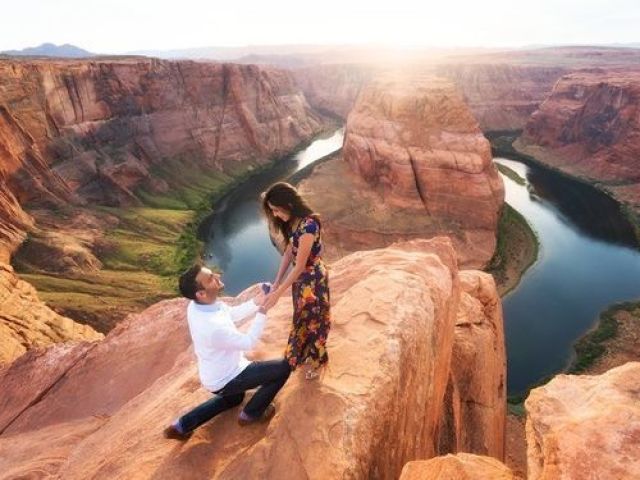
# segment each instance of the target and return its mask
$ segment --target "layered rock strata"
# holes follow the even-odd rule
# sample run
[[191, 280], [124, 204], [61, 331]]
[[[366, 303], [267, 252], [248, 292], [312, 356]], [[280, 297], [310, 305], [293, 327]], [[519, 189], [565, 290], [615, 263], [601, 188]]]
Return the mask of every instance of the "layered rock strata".
[[581, 376], [559, 375], [546, 385], [532, 390], [525, 404], [527, 412], [526, 432], [527, 438], [528, 480], [547, 480], [563, 478], [597, 478], [634, 479], [640, 477], [640, 362], [630, 362], [598, 376]]
[[38, 301], [34, 290], [16, 278], [8, 264], [13, 253], [31, 230], [31, 240], [20, 252], [20, 264], [32, 272], [51, 275], [97, 271], [103, 266], [98, 256], [104, 231], [118, 229], [118, 219], [101, 211], [94, 216], [93, 207], [139, 205], [149, 196], [162, 196], [178, 188], [198, 186], [200, 175], [219, 175], [219, 183], [270, 159], [288, 153], [322, 129], [322, 121], [311, 109], [288, 71], [253, 66], [163, 61], [151, 59], [122, 60], [64, 61], [0, 61], [0, 258], [2, 273], [2, 335], [0, 361], [9, 361], [25, 349], [53, 341], [96, 338], [101, 336], [59, 315]]
[[453, 239], [462, 266], [480, 267], [486, 264], [494, 254], [497, 223], [504, 199], [504, 187], [492, 159], [490, 146], [453, 84], [438, 78], [421, 76], [409, 78], [399, 75], [382, 77], [364, 88], [348, 118], [342, 155], [343, 163], [338, 159], [319, 165], [310, 177], [301, 184], [301, 189], [313, 205], [322, 205], [329, 256], [336, 257], [345, 252], [387, 245], [397, 240], [446, 234]]
[[89, 341], [102, 339], [103, 335], [97, 332], [89, 326], [80, 324], [57, 313], [41, 302], [35, 289], [28, 283], [20, 279], [9, 264], [0, 262], [0, 366], [9, 363], [30, 349], [47, 346], [52, 343], [70, 340], [85, 340]]
[[[13, 392], [3, 409], [0, 443], [0, 469], [10, 476], [27, 476], [35, 472], [72, 479], [96, 476], [150, 478], [158, 475], [179, 478], [397, 478], [406, 462], [449, 453], [442, 450], [438, 440], [445, 421], [444, 399], [451, 376], [457, 319], [479, 315], [475, 305], [487, 303], [487, 298], [472, 299], [478, 289], [462, 287], [454, 252], [449, 240], [440, 238], [397, 245], [381, 250], [356, 253], [335, 263], [331, 268], [333, 325], [329, 341], [330, 368], [319, 382], [309, 382], [296, 372], [276, 399], [277, 414], [269, 424], [242, 429], [235, 422], [237, 410], [223, 414], [199, 429], [184, 446], [160, 437], [163, 426], [176, 415], [210, 397], [199, 385], [185, 322], [186, 301], [179, 299], [162, 302], [120, 324], [105, 340], [89, 350], [78, 345], [60, 358], [60, 346], [41, 356], [25, 357], [0, 373], [0, 389]], [[280, 357], [288, 335], [291, 311], [290, 299], [283, 298], [270, 313], [265, 333], [252, 358]], [[489, 373], [490, 365], [504, 365], [504, 357], [487, 366], [480, 379], [490, 379], [486, 388], [493, 389], [504, 373], [502, 366]], [[30, 386], [17, 385], [17, 378], [40, 373], [58, 380], [34, 379]], [[485, 279], [481, 272], [463, 272], [463, 276]], [[258, 289], [254, 287], [235, 300], [246, 298]], [[495, 426], [487, 426], [487, 435], [495, 435]], [[494, 288], [492, 304], [500, 305]], [[46, 362], [55, 356], [58, 367]], [[487, 438], [486, 445], [498, 440]], [[505, 420], [496, 418], [496, 426]]]
[[459, 64], [439, 65], [434, 69], [437, 74], [451, 80], [461, 91], [467, 104], [483, 131], [522, 130], [531, 115], [547, 97], [560, 77], [569, 71], [567, 66], [514, 65], [504, 64]]
[[142, 187], [155, 192], [165, 192], [176, 179], [159, 175], [158, 168], [178, 172], [182, 169], [220, 170], [237, 168], [250, 161], [265, 162], [270, 158], [290, 152], [296, 145], [311, 138], [321, 127], [321, 121], [311, 110], [290, 74], [284, 71], [248, 65], [218, 64], [135, 59], [118, 61], [0, 62], [0, 142], [1, 162], [8, 185], [20, 203], [59, 200], [71, 200], [117, 205], [137, 203], [136, 190]]
[[578, 72], [562, 77], [548, 98], [530, 118], [520, 139], [514, 144], [517, 149], [555, 168], [598, 184], [610, 192], [618, 199], [632, 207], [640, 216], [640, 70], [595, 70]]
[[355, 103], [359, 93], [381, 68], [362, 64], [337, 64], [333, 65], [320, 65], [292, 70], [295, 79], [311, 106], [320, 111], [325, 112], [346, 120]]

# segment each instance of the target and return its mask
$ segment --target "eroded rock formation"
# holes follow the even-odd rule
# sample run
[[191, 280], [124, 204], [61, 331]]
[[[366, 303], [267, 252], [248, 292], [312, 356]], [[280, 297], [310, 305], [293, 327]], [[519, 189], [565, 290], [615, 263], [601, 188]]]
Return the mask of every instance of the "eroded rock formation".
[[104, 337], [89, 326], [77, 323], [66, 317], [59, 315], [39, 300], [37, 293], [31, 285], [18, 278], [9, 264], [0, 263], [0, 366], [9, 363], [30, 349], [47, 346], [52, 343], [68, 340], [97, 340]]
[[521, 137], [515, 144], [516, 148], [556, 168], [599, 184], [620, 200], [634, 208], [640, 215], [640, 70], [597, 70], [567, 74], [558, 82], [550, 96], [531, 117]]
[[435, 68], [436, 73], [449, 79], [461, 90], [467, 104], [483, 131], [516, 130], [523, 129], [530, 116], [547, 97], [558, 79], [569, 70], [566, 66], [512, 65], [504, 64], [460, 64], [440, 65]]
[[97, 205], [120, 206], [139, 205], [146, 196], [160, 195], [200, 180], [198, 174], [220, 174], [219, 183], [254, 166], [291, 151], [322, 129], [322, 121], [311, 109], [288, 71], [253, 66], [163, 61], [152, 59], [68, 61], [0, 61], [0, 261], [2, 265], [2, 316], [0, 326], [8, 334], [1, 339], [2, 361], [14, 358], [6, 352], [22, 353], [24, 349], [50, 341], [95, 338], [97, 334], [56, 314], [38, 301], [35, 292], [14, 276], [8, 262], [29, 231], [33, 234], [21, 253], [21, 264], [31, 271], [52, 274], [94, 271], [103, 266], [97, 255], [104, 230], [117, 228], [118, 219], [102, 211], [97, 216], [90, 210]]
[[494, 458], [462, 453], [455, 455], [448, 455], [424, 461], [414, 461], [407, 463], [403, 469], [399, 480], [511, 480], [515, 478], [509, 468]]
[[117, 61], [0, 62], [0, 76], [3, 88], [0, 92], [0, 142], [1, 162], [11, 189], [21, 203], [56, 199], [86, 201], [116, 205], [137, 203], [136, 190], [142, 187], [161, 193], [173, 184], [170, 173], [178, 174], [184, 168], [225, 170], [241, 167], [240, 162], [264, 162], [271, 157], [288, 153], [299, 143], [307, 140], [321, 128], [321, 121], [312, 111], [288, 72], [249, 65], [216, 64], [138, 59]]
[[494, 254], [497, 223], [504, 199], [504, 187], [493, 163], [489, 143], [484, 137], [471, 113], [452, 84], [440, 78], [397, 75], [382, 77], [364, 88], [348, 118], [342, 155], [344, 163], [337, 159], [318, 166], [310, 178], [301, 184], [301, 189], [314, 205], [321, 205], [325, 218], [328, 253], [337, 257], [342, 252], [387, 245], [396, 240], [445, 234], [453, 239], [462, 266], [484, 266]]
[[346, 120], [361, 90], [381, 68], [368, 65], [356, 64], [336, 64], [334, 65], [320, 65], [297, 69], [292, 72], [297, 83], [305, 95], [310, 105], [319, 110]]
[[546, 385], [532, 390], [525, 404], [527, 415], [526, 432], [527, 436], [528, 480], [549, 480], [563, 478], [597, 478], [634, 479], [640, 476], [640, 362], [630, 362], [598, 376], [558, 375]]
[[[397, 478], [406, 462], [449, 453], [440, 449], [439, 434], [445, 420], [444, 396], [452, 374], [456, 324], [478, 313], [474, 305], [485, 304], [488, 290], [462, 287], [453, 248], [446, 238], [395, 245], [383, 250], [356, 253], [332, 265], [333, 324], [329, 344], [330, 368], [320, 382], [309, 382], [295, 373], [276, 400], [277, 412], [270, 424], [241, 429], [235, 422], [237, 410], [223, 414], [198, 430], [184, 446], [161, 438], [162, 427], [176, 415], [209, 397], [198, 382], [184, 318], [186, 303], [183, 299], [165, 301], [123, 322], [100, 343], [91, 348], [69, 347], [65, 354], [58, 345], [42, 355], [30, 354], [0, 373], [0, 389], [13, 391], [2, 407], [0, 442], [0, 470], [12, 477], [38, 472], [71, 479], [95, 476], [151, 478], [158, 475], [175, 478]], [[283, 298], [270, 313], [263, 340], [254, 353], [254, 359], [280, 356], [288, 334], [291, 312], [290, 299]], [[504, 359], [497, 359], [494, 373], [486, 363], [482, 378], [489, 379], [488, 390], [504, 375]], [[43, 379], [34, 379], [29, 386], [19, 385], [17, 378], [41, 375]], [[481, 272], [464, 272], [464, 276], [487, 281]], [[489, 303], [500, 307], [496, 289]], [[486, 435], [495, 435], [495, 426], [487, 426]], [[504, 406], [496, 408], [496, 425], [504, 422], [497, 416]], [[240, 296], [246, 299], [256, 287]], [[500, 318], [496, 311], [487, 316]], [[484, 428], [476, 421], [474, 429]], [[493, 444], [498, 438], [481, 443]]]

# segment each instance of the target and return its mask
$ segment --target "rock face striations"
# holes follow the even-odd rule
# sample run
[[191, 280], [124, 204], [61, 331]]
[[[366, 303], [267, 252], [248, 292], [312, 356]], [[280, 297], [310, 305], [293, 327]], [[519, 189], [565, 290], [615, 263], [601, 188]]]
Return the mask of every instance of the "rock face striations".
[[533, 480], [549, 480], [561, 478], [596, 478], [635, 479], [640, 477], [640, 362], [630, 362], [598, 376], [579, 376], [559, 375], [546, 385], [533, 390], [526, 401], [527, 418], [526, 429], [528, 449], [528, 479]]
[[30, 230], [33, 234], [20, 254], [20, 263], [33, 272], [54, 275], [73, 271], [76, 275], [102, 268], [97, 252], [111, 247], [101, 240], [105, 231], [118, 229], [119, 219], [93, 207], [130, 207], [199, 181], [205, 174], [216, 175], [217, 184], [272, 158], [292, 151], [297, 145], [308, 140], [323, 127], [321, 119], [311, 109], [288, 71], [252, 66], [163, 61], [152, 59], [130, 59], [126, 60], [22, 61], [0, 60], [0, 259], [1, 264], [0, 297], [2, 304], [0, 327], [12, 340], [1, 348], [0, 362], [14, 358], [8, 352], [22, 353], [25, 348], [50, 340], [95, 338], [99, 334], [79, 326], [65, 327], [69, 320], [54, 313], [39, 302], [34, 290], [16, 278], [7, 263]]
[[[0, 373], [0, 390], [11, 393], [0, 398], [0, 468], [8, 476], [28, 476], [35, 472], [72, 479], [99, 476], [114, 478], [285, 478], [397, 478], [406, 462], [453, 452], [439, 440], [448, 425], [456, 425], [458, 438], [487, 436], [480, 444], [500, 446], [505, 402], [503, 383], [505, 376], [503, 349], [498, 349], [493, 362], [485, 362], [483, 354], [468, 356], [468, 372], [483, 372], [476, 380], [490, 396], [462, 393], [454, 403], [447, 402], [447, 392], [455, 381], [452, 361], [460, 318], [482, 324], [488, 316], [499, 325], [491, 342], [503, 344], [499, 297], [488, 276], [480, 272], [458, 272], [454, 251], [448, 239], [439, 238], [395, 245], [386, 249], [355, 253], [332, 265], [332, 298], [334, 318], [329, 344], [330, 368], [322, 380], [312, 383], [295, 373], [276, 400], [277, 412], [269, 424], [242, 429], [236, 423], [237, 410], [223, 414], [198, 430], [184, 446], [161, 438], [162, 427], [176, 415], [211, 396], [199, 386], [185, 320], [186, 302], [180, 299], [162, 302], [124, 321], [96, 346], [53, 347], [41, 354], [30, 353]], [[254, 354], [255, 359], [280, 356], [288, 334], [291, 311], [290, 299], [282, 299], [271, 312], [263, 339]], [[492, 425], [478, 419], [473, 411], [453, 418], [452, 411], [465, 411], [460, 401], [492, 404], [496, 410], [484, 412]], [[476, 285], [478, 280], [486, 285], [481, 289], [460, 286], [467, 283]], [[26, 376], [32, 379], [26, 386], [19, 381]], [[469, 421], [475, 431], [465, 436]], [[476, 281], [461, 280], [461, 274]], [[495, 306], [481, 311], [484, 304]]]
[[511, 65], [505, 64], [460, 64], [440, 65], [435, 68], [436, 73], [451, 80], [462, 92], [466, 102], [483, 131], [522, 130], [530, 116], [549, 95], [558, 79], [569, 70], [568, 67], [531, 65]]
[[344, 162], [338, 160], [321, 165], [301, 187], [314, 204], [323, 204], [329, 246], [348, 251], [385, 245], [395, 240], [444, 234], [452, 237], [462, 265], [483, 266], [492, 257], [495, 247], [497, 223], [504, 199], [504, 187], [492, 160], [490, 146], [455, 87], [448, 81], [433, 77], [383, 76], [364, 88], [348, 118], [342, 155]]
[[515, 144], [516, 148], [556, 168], [599, 184], [611, 192], [618, 199], [630, 205], [640, 216], [640, 70], [593, 70], [566, 75], [558, 82], [550, 96], [531, 117], [521, 137]]
[[311, 106], [319, 110], [346, 120], [360, 92], [364, 87], [374, 76], [380, 67], [358, 64], [338, 64], [336, 65], [321, 65], [297, 69], [292, 71], [295, 79]]
[[153, 169], [161, 167], [177, 173], [184, 168], [231, 169], [240, 162], [260, 161], [289, 152], [299, 143], [307, 140], [320, 129], [320, 120], [311, 110], [288, 72], [253, 66], [150, 60], [120, 61], [37, 62], [33, 63], [0, 62], [0, 150], [8, 184], [21, 203], [58, 199], [84, 201], [113, 205], [136, 204], [136, 189], [144, 187], [152, 191], [165, 191], [171, 183], [170, 175], [160, 179]]

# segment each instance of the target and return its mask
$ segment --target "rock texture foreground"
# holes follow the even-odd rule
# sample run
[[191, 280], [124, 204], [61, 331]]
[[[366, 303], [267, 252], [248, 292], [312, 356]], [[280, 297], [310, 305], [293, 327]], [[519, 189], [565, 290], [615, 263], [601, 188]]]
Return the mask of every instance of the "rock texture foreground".
[[478, 456], [471, 454], [462, 453], [455, 455], [449, 455], [425, 461], [412, 461], [405, 465], [399, 480], [511, 480], [515, 478], [509, 468], [494, 458]]
[[598, 376], [579, 376], [559, 375], [546, 385], [533, 390], [526, 401], [527, 419], [526, 427], [528, 451], [528, 480], [551, 480], [569, 478], [582, 478], [630, 480], [640, 478], [640, 362], [630, 362]]
[[[0, 390], [9, 393], [0, 399], [0, 471], [9, 476], [48, 475], [70, 478], [262, 478], [285, 479], [314, 478], [397, 478], [406, 462], [453, 452], [451, 445], [469, 445], [500, 457], [504, 411], [504, 367], [501, 308], [491, 277], [479, 272], [458, 272], [453, 246], [443, 238], [396, 245], [383, 250], [355, 253], [331, 266], [333, 325], [329, 342], [330, 368], [321, 382], [308, 382], [295, 373], [276, 401], [278, 412], [269, 424], [241, 429], [235, 422], [237, 411], [224, 414], [203, 427], [185, 444], [161, 439], [161, 428], [176, 415], [210, 396], [199, 386], [184, 317], [186, 302], [180, 299], [163, 302], [127, 319], [98, 344], [56, 345], [41, 353], [32, 352], [0, 373]], [[476, 402], [494, 406], [495, 412], [465, 410], [463, 403], [473, 401], [479, 390], [464, 387], [469, 380], [451, 365], [458, 340], [457, 328], [469, 329], [470, 325], [488, 325], [479, 342], [495, 327], [490, 344], [502, 346], [489, 363], [483, 353], [467, 355], [466, 373], [484, 371], [474, 382], [482, 382], [489, 397]], [[288, 333], [291, 310], [289, 299], [283, 299], [270, 313], [265, 335], [254, 356], [261, 359], [281, 355]], [[467, 340], [467, 351], [475, 341]]]

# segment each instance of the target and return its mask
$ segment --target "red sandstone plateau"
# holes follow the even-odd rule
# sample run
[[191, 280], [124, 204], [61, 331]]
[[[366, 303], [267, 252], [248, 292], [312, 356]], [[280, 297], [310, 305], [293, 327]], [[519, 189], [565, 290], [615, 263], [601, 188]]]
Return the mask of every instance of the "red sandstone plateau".
[[311, 176], [299, 186], [313, 204], [323, 205], [329, 256], [338, 257], [344, 252], [387, 245], [398, 240], [443, 234], [452, 237], [462, 266], [482, 267], [491, 259], [495, 248], [497, 223], [504, 200], [504, 187], [492, 159], [490, 146], [456, 88], [448, 80], [427, 76], [406, 76], [398, 75], [381, 77], [364, 88], [348, 118], [342, 156], [317, 166]]
[[595, 182], [640, 213], [640, 70], [605, 70], [596, 69], [563, 76], [549, 97], [531, 117], [521, 137], [514, 145], [517, 149], [567, 173]]
[[[235, 422], [237, 411], [227, 412], [201, 428], [184, 444], [161, 438], [162, 427], [176, 415], [210, 396], [199, 384], [185, 321], [186, 300], [166, 300], [122, 322], [100, 343], [50, 346], [47, 350], [30, 352], [0, 372], [0, 389], [10, 394], [0, 397], [0, 472], [10, 477], [37, 475], [64, 478], [243, 478], [288, 479], [311, 478], [397, 479], [406, 462], [461, 450], [502, 458], [505, 400], [505, 363], [501, 305], [491, 276], [480, 272], [458, 270], [454, 251], [448, 239], [441, 238], [394, 245], [386, 249], [355, 253], [332, 265], [333, 325], [329, 343], [330, 368], [322, 380], [310, 383], [295, 373], [276, 400], [277, 412], [269, 424], [241, 429]], [[280, 356], [288, 333], [291, 311], [290, 299], [283, 298], [270, 313], [265, 334], [253, 358]], [[464, 358], [468, 365], [453, 365]]]

